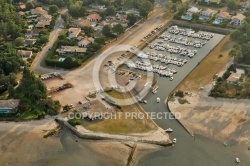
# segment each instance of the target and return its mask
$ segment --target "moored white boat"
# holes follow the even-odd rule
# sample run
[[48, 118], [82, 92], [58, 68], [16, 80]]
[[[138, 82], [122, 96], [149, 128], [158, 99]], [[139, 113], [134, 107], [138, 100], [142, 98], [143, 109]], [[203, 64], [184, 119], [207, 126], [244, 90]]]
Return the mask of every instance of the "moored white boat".
[[171, 128], [169, 128], [164, 131], [168, 133], [174, 132], [173, 131], [173, 129]]

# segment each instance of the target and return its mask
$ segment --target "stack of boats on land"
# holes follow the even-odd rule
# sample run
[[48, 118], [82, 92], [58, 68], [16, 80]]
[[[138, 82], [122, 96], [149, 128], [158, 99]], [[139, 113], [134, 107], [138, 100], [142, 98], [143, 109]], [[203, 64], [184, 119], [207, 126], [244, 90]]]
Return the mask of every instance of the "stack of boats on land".
[[174, 68], [170, 68], [167, 66], [161, 66], [157, 64], [152, 66], [150, 62], [138, 61], [134, 62], [136, 63], [128, 62], [126, 63], [129, 68], [133, 68], [149, 72], [152, 72], [157, 73], [162, 76], [170, 77], [170, 80], [173, 80], [173, 74], [176, 74], [177, 72], [178, 71]]
[[209, 40], [214, 37], [214, 34], [213, 33], [205, 32], [200, 31], [196, 32], [195, 31], [191, 29], [187, 29], [179, 28], [179, 27], [175, 25], [176, 26], [171, 26], [169, 32], [175, 35], [179, 35], [186, 36], [194, 38], [196, 38], [204, 40]]
[[147, 59], [161, 62], [167, 64], [171, 64], [181, 67], [186, 63], [187, 63], [188, 60], [184, 59], [179, 59], [173, 56], [161, 54], [158, 54], [154, 52], [150, 53], [150, 52], [145, 53], [147, 54], [141, 53], [137, 54], [137, 57], [143, 59]]

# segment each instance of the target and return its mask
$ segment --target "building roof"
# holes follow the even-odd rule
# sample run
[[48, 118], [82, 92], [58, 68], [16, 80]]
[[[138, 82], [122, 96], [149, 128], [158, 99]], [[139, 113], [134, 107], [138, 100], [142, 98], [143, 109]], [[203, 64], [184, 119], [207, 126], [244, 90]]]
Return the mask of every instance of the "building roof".
[[237, 15], [232, 17], [232, 19], [233, 19], [243, 20], [247, 17], [243, 15], [244, 14], [238, 13], [237, 14]]
[[88, 45], [92, 42], [87, 39], [89, 38], [85, 38], [78, 42], [78, 44], [79, 44], [87, 46]]
[[100, 20], [101, 18], [99, 14], [94, 13], [89, 15], [88, 14], [87, 18], [95, 20]]
[[241, 76], [245, 74], [245, 70], [240, 69], [236, 69], [236, 75], [237, 73], [240, 77]]
[[34, 45], [36, 43], [36, 39], [26, 39], [25, 38], [24, 45]]
[[40, 31], [41, 30], [35, 29], [31, 29], [33, 30], [28, 29], [26, 34], [24, 35], [30, 35], [34, 36], [39, 35]]
[[188, 8], [188, 12], [195, 13], [199, 12], [199, 9], [198, 8], [193, 6], [193, 8], [192, 6], [189, 10]]
[[85, 53], [87, 50], [87, 48], [81, 48], [77, 46], [61, 46], [61, 48], [56, 50], [56, 52], [61, 53], [70, 53], [74, 52], [79, 53]]
[[10, 99], [8, 100], [0, 100], [0, 108], [4, 109], [2, 108], [7, 109], [13, 109], [17, 107], [18, 107], [19, 103], [20, 100], [16, 99]]
[[43, 14], [45, 15], [42, 15], [36, 19], [38, 19], [38, 21], [43, 20], [52, 19], [52, 16], [47, 14]]
[[206, 12], [212, 14], [214, 14], [218, 11], [208, 8], [204, 10], [201, 12]]
[[44, 28], [46, 26], [50, 25], [50, 22], [48, 21], [44, 21], [46, 22], [39, 21], [41, 22], [36, 22], [38, 23], [34, 26], [37, 28]]
[[77, 25], [76, 26], [80, 27], [91, 26], [92, 24], [89, 20], [85, 19], [79, 19], [73, 22]]
[[239, 80], [240, 78], [240, 76], [236, 73], [232, 72], [231, 74], [227, 79], [228, 82], [234, 82]]
[[217, 16], [228, 18], [232, 17], [231, 16], [229, 13], [229, 12], [222, 11], [224, 12], [220, 12]]
[[21, 11], [20, 11], [17, 13], [21, 16], [25, 15], [25, 12]]
[[76, 35], [77, 36], [81, 31], [81, 29], [79, 28], [69, 28], [69, 33], [72, 34]]
[[18, 50], [18, 54], [19, 54], [24, 57], [31, 57], [32, 55], [32, 51], [20, 50]]

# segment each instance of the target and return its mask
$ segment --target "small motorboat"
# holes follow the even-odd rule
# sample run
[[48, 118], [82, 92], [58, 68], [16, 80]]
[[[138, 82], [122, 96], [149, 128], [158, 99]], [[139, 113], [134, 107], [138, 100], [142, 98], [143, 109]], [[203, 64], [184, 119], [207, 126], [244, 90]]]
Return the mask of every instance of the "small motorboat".
[[157, 101], [158, 104], [160, 102], [160, 98], [158, 96]]
[[177, 143], [177, 139], [175, 138], [173, 138], [173, 143], [176, 144]]
[[143, 103], [147, 104], [147, 100], [144, 100]]
[[164, 131], [168, 133], [174, 132], [173, 131], [173, 129], [171, 128], [169, 128]]
[[237, 156], [236, 159], [236, 163], [240, 163], [240, 160]]

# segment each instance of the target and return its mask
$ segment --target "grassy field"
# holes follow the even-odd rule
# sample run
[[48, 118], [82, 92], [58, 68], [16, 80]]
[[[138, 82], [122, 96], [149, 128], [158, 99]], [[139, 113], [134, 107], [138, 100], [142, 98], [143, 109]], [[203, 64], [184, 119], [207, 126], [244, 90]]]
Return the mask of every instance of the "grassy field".
[[231, 59], [232, 58], [228, 55], [232, 47], [236, 44], [235, 42], [230, 40], [230, 35], [226, 35], [223, 39], [203, 60], [176, 88], [177, 90], [190, 91], [197, 91], [198, 88], [206, 85], [212, 81], [214, 76], [226, 66]]
[[[152, 130], [156, 130], [157, 128], [155, 124], [153, 123], [151, 119], [144, 118], [142, 119], [138, 117], [138, 118], [127, 117], [128, 113], [136, 112], [140, 112], [145, 115], [146, 118], [146, 114], [144, 112], [137, 103], [132, 105], [126, 106], [122, 106], [120, 110], [118, 112], [119, 118], [115, 119], [110, 119], [100, 120], [90, 121], [84, 120], [83, 122], [83, 126], [87, 129], [93, 131], [99, 132], [114, 133], [118, 134], [139, 133], [144, 133]], [[124, 99], [129, 97], [129, 95], [127, 94], [122, 94], [118, 92], [114, 91], [112, 91], [108, 94], [119, 99]]]

